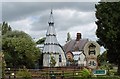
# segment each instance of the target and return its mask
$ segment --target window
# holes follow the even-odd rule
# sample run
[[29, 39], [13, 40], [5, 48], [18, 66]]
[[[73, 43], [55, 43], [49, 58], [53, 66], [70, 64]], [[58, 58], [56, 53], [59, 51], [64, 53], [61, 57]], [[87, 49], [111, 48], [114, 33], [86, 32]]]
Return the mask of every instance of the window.
[[96, 55], [94, 54], [96, 54], [95, 50], [96, 46], [92, 43], [91, 44], [89, 47], [89, 55], [92, 54]]
[[60, 54], [59, 57], [59, 62], [62, 62], [62, 58]]

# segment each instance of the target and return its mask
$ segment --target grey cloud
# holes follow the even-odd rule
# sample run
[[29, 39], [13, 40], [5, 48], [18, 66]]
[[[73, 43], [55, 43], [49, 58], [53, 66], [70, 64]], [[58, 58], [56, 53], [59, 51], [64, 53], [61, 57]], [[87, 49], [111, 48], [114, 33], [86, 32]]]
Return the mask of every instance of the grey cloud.
[[[59, 12], [56, 12], [55, 10], [54, 16], [55, 24], [55, 28], [60, 31], [63, 30], [61, 31], [66, 30], [68, 30], [70, 28], [74, 28], [72, 27], [83, 25], [88, 24], [95, 21], [94, 12], [85, 12], [86, 16], [83, 17], [82, 15], [76, 13], [79, 13], [79, 11], [76, 11], [76, 12], [72, 14], [72, 16], [70, 14], [64, 15], [64, 12], [62, 16]], [[37, 21], [33, 22], [31, 30], [33, 31], [37, 31], [46, 30], [48, 28], [48, 24], [47, 24], [49, 16], [49, 11], [45, 11], [45, 13], [41, 15]], [[71, 17], [69, 17], [70, 15]]]
[[23, 19], [29, 16], [34, 16], [36, 12], [37, 13], [38, 11], [42, 11], [37, 8], [40, 6], [36, 6], [39, 4], [37, 3], [33, 3], [27, 2], [29, 3], [23, 2], [13, 2], [15, 3], [7, 2], [6, 4], [6, 2], [2, 4], [2, 14], [3, 12], [2, 19], [5, 21], [13, 21]]
[[[92, 22], [94, 22], [95, 18], [93, 14], [95, 13], [85, 13], [88, 15], [83, 17], [78, 17], [78, 15], [74, 14], [73, 15], [70, 19], [66, 20], [63, 19], [68, 17], [59, 17], [57, 20], [56, 25], [57, 23], [56, 27], [60, 30], [68, 30], [68, 28], [74, 28], [72, 27], [83, 25], [88, 24]], [[69, 17], [69, 14], [68, 15]]]
[[32, 28], [31, 26], [30, 30], [35, 31], [46, 30], [48, 26], [48, 24], [47, 24], [49, 16], [48, 15], [50, 14], [46, 14], [49, 12], [45, 11], [45, 13], [37, 17], [39, 18], [31, 24]]
[[[92, 14], [89, 12], [94, 12], [95, 10], [94, 5], [96, 4], [92, 2], [88, 3], [89, 2], [3, 2], [2, 7], [2, 20], [5, 21], [11, 22], [13, 23], [18, 20], [18, 21], [27, 18], [31, 18], [32, 20], [32, 24], [30, 24], [30, 27], [32, 27], [27, 29], [29, 30], [28, 32], [32, 37], [37, 38], [44, 36], [45, 36], [46, 30], [48, 27], [48, 20], [51, 7], [55, 10], [52, 11], [54, 11], [55, 27], [57, 31], [58, 37], [58, 39], [63, 38], [67, 35], [62, 34], [58, 34], [58, 33], [62, 33], [60, 32], [65, 31], [65, 34], [68, 30], [70, 33], [71, 29], [70, 31], [71, 27], [73, 32], [74, 30], [76, 33], [76, 29], [74, 29], [72, 28], [78, 27], [77, 29], [79, 29], [83, 28], [82, 25], [83, 25], [87, 28], [88, 28], [87, 25], [88, 24], [95, 21], [94, 13]], [[65, 11], [64, 10], [66, 9], [71, 11], [75, 11], [77, 12], [73, 13], [71, 17], [69, 17], [69, 12], [68, 14], [64, 16], [60, 15], [61, 13], [57, 12], [57, 10]], [[83, 17], [77, 16], [80, 15], [75, 13], [80, 12], [87, 13], [87, 15]], [[90, 35], [85, 34], [85, 36], [91, 37], [90, 36]], [[62, 42], [63, 42], [63, 40], [59, 40]], [[15, 28], [17, 26], [16, 24]], [[65, 38], [64, 40], [66, 40]], [[64, 12], [63, 14], [64, 15]], [[60, 35], [62, 36], [59, 36]]]
[[31, 16], [37, 15], [40, 14], [46, 10], [52, 9], [50, 8], [52, 7], [54, 9], [75, 9], [80, 11], [85, 12], [95, 11], [94, 4], [96, 3], [92, 2], [3, 2], [2, 5], [2, 14], [3, 12], [2, 19], [4, 21], [13, 21], [26, 18], [26, 17]]

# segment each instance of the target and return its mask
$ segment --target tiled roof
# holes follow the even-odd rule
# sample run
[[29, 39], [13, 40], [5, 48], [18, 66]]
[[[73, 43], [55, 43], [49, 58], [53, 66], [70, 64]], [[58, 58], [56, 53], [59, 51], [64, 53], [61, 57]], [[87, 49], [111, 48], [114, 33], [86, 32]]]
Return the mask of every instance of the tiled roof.
[[70, 51], [74, 52], [75, 51], [79, 51], [83, 50], [83, 49], [85, 45], [88, 41], [88, 39], [80, 39], [79, 41], [73, 40], [70, 41], [64, 45], [64, 51], [66, 52]]

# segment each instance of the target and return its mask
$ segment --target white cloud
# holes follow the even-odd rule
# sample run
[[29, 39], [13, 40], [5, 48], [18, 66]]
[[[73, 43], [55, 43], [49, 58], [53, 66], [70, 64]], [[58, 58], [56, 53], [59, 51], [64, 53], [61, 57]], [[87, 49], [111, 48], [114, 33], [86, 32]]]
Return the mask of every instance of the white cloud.
[[25, 31], [27, 33], [31, 32], [30, 31], [32, 20], [31, 18], [26, 18], [24, 19], [15, 21], [9, 22], [9, 25], [13, 28], [11, 29], [16, 30]]
[[3, 18], [2, 16], [3, 21], [14, 21], [26, 18], [27, 17], [32, 16], [39, 15], [47, 10], [50, 10], [52, 6], [54, 10], [59, 9], [63, 9], [61, 10], [66, 9], [77, 10], [83, 12], [88, 12], [95, 11], [95, 2], [91, 3], [92, 2], [3, 2], [2, 5], [2, 10], [3, 16], [2, 14]]
[[55, 9], [53, 9], [54, 18], [55, 22], [55, 26], [57, 35], [57, 38], [60, 43], [60, 44], [64, 45], [67, 37], [67, 32], [71, 32], [70, 33], [73, 39], [75, 39], [76, 35], [77, 32], [81, 32], [83, 36], [83, 38], [88, 38], [92, 40], [96, 40], [97, 39], [95, 35], [96, 27], [95, 22], [94, 24], [95, 18], [95, 6], [94, 8], [95, 3], [4, 3], [3, 6], [4, 9], [2, 13], [4, 14], [3, 17], [4, 20], [9, 22], [9, 23], [13, 29], [17, 30], [21, 30], [24, 31], [34, 38], [37, 39], [45, 36], [48, 26], [48, 20], [50, 12], [51, 5], [53, 5]]
[[70, 34], [71, 32], [72, 38], [76, 38], [76, 33], [78, 32], [82, 33], [82, 38], [88, 38], [92, 40], [96, 40], [95, 37], [96, 39], [95, 32], [95, 31], [97, 27], [94, 23], [95, 22], [88, 24], [74, 27], [71, 27], [69, 30]]

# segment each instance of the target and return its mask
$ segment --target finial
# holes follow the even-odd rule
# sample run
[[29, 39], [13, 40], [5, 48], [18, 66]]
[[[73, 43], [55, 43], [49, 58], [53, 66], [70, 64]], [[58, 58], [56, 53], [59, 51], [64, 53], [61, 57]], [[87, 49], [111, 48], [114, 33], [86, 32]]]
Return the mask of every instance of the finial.
[[49, 26], [53, 26], [54, 24], [53, 12], [51, 8], [51, 10], [49, 20], [48, 24], [49, 22]]
[[53, 14], [52, 9], [51, 10], [51, 14]]

